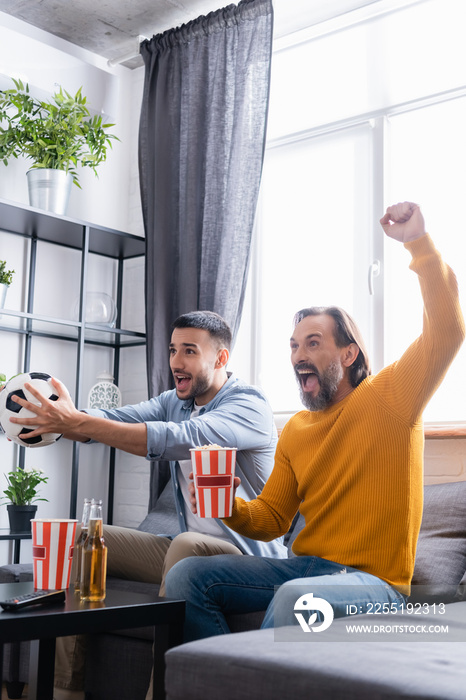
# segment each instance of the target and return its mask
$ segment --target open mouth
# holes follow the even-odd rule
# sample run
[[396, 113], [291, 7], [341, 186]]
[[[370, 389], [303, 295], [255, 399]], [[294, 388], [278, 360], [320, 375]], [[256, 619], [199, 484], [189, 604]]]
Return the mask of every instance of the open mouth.
[[318, 374], [315, 372], [307, 368], [296, 368], [295, 370], [300, 382], [303, 391], [311, 392], [319, 388], [320, 384]]
[[190, 384], [191, 380], [190, 376], [185, 374], [175, 373], [174, 376], [176, 387], [178, 391], [182, 392], [186, 390]]

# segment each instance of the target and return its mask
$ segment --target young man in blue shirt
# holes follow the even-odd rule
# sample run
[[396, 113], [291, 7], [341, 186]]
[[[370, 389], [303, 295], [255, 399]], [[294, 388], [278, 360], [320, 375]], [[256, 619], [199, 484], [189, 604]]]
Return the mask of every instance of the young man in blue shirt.
[[[110, 410], [96, 409], [81, 411], [76, 409], [65, 386], [57, 380], [52, 379], [59, 400], [50, 401], [28, 387], [40, 402], [40, 407], [18, 398], [19, 403], [33, 411], [36, 416], [21, 423], [38, 426], [29, 436], [46, 432], [62, 433], [66, 438], [85, 442], [92, 440], [153, 460], [169, 460], [180, 532], [177, 536], [157, 536], [123, 527], [104, 526], [104, 534], [108, 550], [108, 573], [126, 578], [161, 583], [161, 595], [165, 595], [164, 577], [174, 564], [189, 555], [244, 554], [281, 558], [288, 556], [282, 538], [269, 542], [262, 542], [239, 535], [218, 519], [200, 519], [191, 512], [187, 478], [191, 471], [190, 448], [210, 444], [237, 448], [236, 473], [242, 481], [236, 493], [246, 500], [252, 500], [260, 493], [272, 470], [277, 437], [271, 409], [263, 394], [257, 389], [236, 378], [227, 371], [231, 342], [231, 332], [225, 321], [214, 312], [196, 311], [181, 316], [174, 322], [170, 345], [170, 365], [176, 388], [138, 404]], [[69, 650], [62, 661], [58, 659], [55, 682], [63, 687], [77, 690], [82, 681], [76, 663], [71, 667], [66, 661]], [[57, 645], [58, 650], [69, 643], [64, 642]]]

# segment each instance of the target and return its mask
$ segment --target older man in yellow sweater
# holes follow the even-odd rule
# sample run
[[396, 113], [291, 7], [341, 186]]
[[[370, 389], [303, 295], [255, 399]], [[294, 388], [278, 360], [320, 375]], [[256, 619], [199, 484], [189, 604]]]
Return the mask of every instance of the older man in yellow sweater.
[[[346, 615], [350, 604], [363, 613], [369, 604], [399, 607], [409, 591], [422, 512], [423, 454], [422, 411], [442, 380], [464, 338], [465, 331], [454, 273], [442, 260], [426, 230], [419, 206], [407, 202], [389, 207], [380, 222], [387, 235], [403, 243], [412, 256], [410, 268], [418, 275], [424, 303], [423, 331], [398, 361], [372, 376], [365, 348], [356, 325], [344, 311], [335, 307], [305, 309], [297, 313], [291, 343], [291, 359], [299, 381], [303, 402], [307, 409], [296, 414], [284, 427], [277, 448], [274, 468], [259, 497], [249, 502], [236, 497], [232, 516], [226, 521], [229, 527], [250, 538], [270, 540], [286, 533], [298, 509], [306, 521], [293, 546], [294, 557], [287, 560], [225, 556], [187, 559], [173, 567], [166, 581], [167, 596], [187, 599], [186, 640], [229, 632], [224, 614], [267, 609], [263, 627], [296, 623], [293, 606], [302, 593], [315, 592], [331, 604], [335, 616]], [[273, 605], [274, 590], [280, 586]]]

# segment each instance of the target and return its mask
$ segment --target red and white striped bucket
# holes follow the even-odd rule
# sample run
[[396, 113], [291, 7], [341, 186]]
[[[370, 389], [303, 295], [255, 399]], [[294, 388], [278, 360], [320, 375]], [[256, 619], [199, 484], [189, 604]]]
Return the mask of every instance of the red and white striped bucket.
[[33, 578], [35, 589], [44, 589], [49, 590], [69, 588], [71, 568], [77, 520], [61, 519], [31, 519], [32, 532]]
[[234, 495], [233, 482], [235, 472], [236, 454], [236, 448], [214, 448], [208, 447], [190, 449], [193, 469], [194, 482], [197, 502], [197, 514], [203, 518], [222, 518], [231, 516]]

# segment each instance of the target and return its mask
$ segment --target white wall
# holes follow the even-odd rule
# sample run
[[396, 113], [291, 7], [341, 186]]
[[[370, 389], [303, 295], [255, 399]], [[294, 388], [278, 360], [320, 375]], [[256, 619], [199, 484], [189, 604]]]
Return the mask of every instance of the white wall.
[[[134, 206], [130, 201], [138, 189], [132, 178], [137, 177], [137, 135], [142, 83], [142, 68], [132, 71], [121, 66], [110, 68], [105, 59], [8, 16], [0, 12], [0, 88], [13, 87], [10, 76], [29, 82], [31, 93], [50, 96], [60, 85], [73, 95], [81, 86], [91, 112], [103, 113], [106, 122], [116, 123], [112, 130], [122, 141], [114, 143], [106, 162], [99, 167], [97, 179], [89, 168], [80, 171], [81, 190], [73, 186], [68, 213], [69, 216], [94, 223], [142, 235], [142, 226], [140, 217], [131, 216]], [[0, 195], [4, 199], [28, 204], [27, 184], [24, 175], [30, 164], [27, 160], [13, 162], [6, 167], [0, 163]]]
[[[67, 216], [143, 236], [139, 189], [137, 148], [138, 128], [144, 69], [130, 70], [121, 66], [109, 68], [105, 59], [0, 13], [0, 89], [11, 86], [8, 76], [21, 77], [38, 94], [51, 94], [58, 84], [73, 94], [81, 85], [91, 110], [104, 113], [115, 126], [112, 130], [120, 139], [109, 153], [106, 163], [99, 167], [99, 179], [89, 169], [81, 171], [82, 191], [73, 186]], [[35, 312], [71, 319], [78, 292], [79, 274], [79, 256], [75, 251], [46, 244], [40, 244], [35, 304]], [[40, 466], [50, 477], [40, 494], [49, 501], [39, 503], [38, 517], [69, 517], [71, 443], [62, 439], [51, 447], [26, 450], [26, 466]], [[147, 512], [149, 477], [149, 466], [145, 459], [122, 454], [117, 456], [114, 508], [114, 523], [126, 526], [138, 525]], [[34, 339], [31, 368], [59, 376], [74, 395], [75, 343]], [[102, 498], [106, 506], [108, 475], [108, 448], [101, 445], [80, 446], [80, 469], [78, 493], [78, 512], [85, 496]], [[26, 288], [27, 241], [0, 231], [0, 258], [16, 271], [14, 282], [8, 291], [6, 309], [25, 310]], [[128, 260], [125, 266], [124, 294], [122, 326], [144, 332], [144, 261]], [[144, 347], [122, 351], [119, 383], [124, 403], [134, 403], [147, 398], [145, 351]], [[16, 161], [6, 166], [0, 163], [0, 199], [28, 205], [26, 180], [27, 162]], [[85, 407], [89, 390], [102, 370], [111, 370], [112, 354], [110, 350], [87, 347], [84, 361], [83, 403]], [[99, 256], [92, 256], [88, 273], [88, 288], [114, 294], [116, 286], [116, 265]], [[3, 332], [0, 336], [0, 371], [9, 376], [21, 371], [21, 339], [15, 334]], [[2, 472], [8, 472], [17, 461], [17, 447], [0, 434], [0, 494], [4, 478]], [[12, 544], [0, 541], [0, 563], [11, 560]], [[21, 561], [31, 561], [31, 542], [22, 542]], [[0, 506], [0, 528], [8, 527], [6, 506]]]
[[425, 483], [428, 484], [461, 481], [466, 481], [466, 463], [465, 438], [448, 438], [435, 439], [431, 438], [426, 440], [425, 449], [425, 462], [424, 469]]

